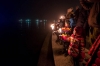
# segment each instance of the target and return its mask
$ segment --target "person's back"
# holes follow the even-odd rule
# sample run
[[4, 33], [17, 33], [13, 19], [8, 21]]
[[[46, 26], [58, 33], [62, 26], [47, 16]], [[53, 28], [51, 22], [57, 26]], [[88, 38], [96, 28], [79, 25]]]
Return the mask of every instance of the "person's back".
[[92, 44], [93, 44], [95, 40], [98, 36], [99, 34], [100, 36], [100, 1], [98, 0], [88, 0], [93, 3], [91, 9], [90, 8], [90, 13], [88, 19], [88, 23], [90, 27], [90, 32], [92, 36], [91, 38]]
[[94, 2], [90, 10], [90, 14], [88, 20], [89, 25], [92, 27], [100, 28], [100, 2]]
[[85, 27], [84, 26], [87, 21], [88, 17], [89, 11], [84, 9], [82, 6], [80, 9], [79, 16], [77, 21], [76, 26], [83, 26], [84, 29]]
[[72, 17], [69, 19], [71, 28], [75, 27], [74, 26], [74, 23], [75, 21], [73, 17]]
[[100, 0], [80, 0], [80, 3], [84, 9], [89, 10], [90, 10], [90, 13], [88, 19], [88, 23], [90, 27], [93, 27], [100, 28], [100, 24], [99, 20], [100, 22], [99, 16], [100, 18]]
[[88, 24], [90, 28], [89, 29], [89, 39], [88, 37], [89, 41], [90, 47], [92, 45], [97, 37], [100, 33], [100, 24], [99, 20], [100, 22], [99, 16], [100, 18], [100, 1], [98, 0], [80, 0], [80, 4], [81, 4], [83, 8], [90, 11], [88, 18]]

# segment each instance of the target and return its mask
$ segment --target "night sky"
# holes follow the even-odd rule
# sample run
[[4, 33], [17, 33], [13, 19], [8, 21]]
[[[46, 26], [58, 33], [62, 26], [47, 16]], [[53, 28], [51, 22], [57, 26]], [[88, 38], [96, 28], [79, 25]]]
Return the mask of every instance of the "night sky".
[[75, 6], [79, 5], [79, 0], [4, 0], [0, 2], [0, 14], [1, 18], [4, 18], [9, 17], [9, 19], [18, 18], [26, 18], [41, 19], [53, 20], [57, 19], [62, 15], [66, 14], [67, 9], [71, 7], [75, 7]]

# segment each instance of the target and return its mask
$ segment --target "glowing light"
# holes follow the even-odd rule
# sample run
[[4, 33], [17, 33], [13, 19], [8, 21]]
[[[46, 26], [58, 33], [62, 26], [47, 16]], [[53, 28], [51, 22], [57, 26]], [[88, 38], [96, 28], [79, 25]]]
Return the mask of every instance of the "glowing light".
[[61, 16], [60, 19], [65, 19], [65, 17], [63, 16]]
[[36, 21], [37, 22], [39, 22], [38, 18]]
[[58, 33], [62, 33], [62, 29], [60, 27], [58, 30]]
[[50, 24], [52, 25], [50, 26], [52, 29], [53, 31], [54, 27], [54, 24]]
[[42, 20], [39, 21], [42, 22]]
[[32, 21], [29, 19], [24, 20], [27, 22]]
[[62, 29], [60, 27], [59, 30], [60, 34], [62, 31]]
[[38, 27], [39, 22], [36, 22], [36, 23]]
[[63, 17], [64, 16], [59, 17], [62, 19]]

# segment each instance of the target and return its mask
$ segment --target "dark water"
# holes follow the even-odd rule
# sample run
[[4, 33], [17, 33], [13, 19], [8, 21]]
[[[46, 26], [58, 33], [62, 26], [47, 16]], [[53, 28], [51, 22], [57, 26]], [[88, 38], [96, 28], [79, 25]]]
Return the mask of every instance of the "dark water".
[[10, 22], [2, 25], [1, 23], [0, 26], [0, 40], [1, 58], [0, 60], [2, 61], [0, 64], [0, 66], [36, 66], [37, 64], [40, 51], [42, 45], [45, 37], [46, 37], [47, 34], [50, 30], [48, 26], [49, 24], [47, 23], [45, 27], [45, 28], [44, 30], [44, 26], [40, 25], [38, 29], [36, 25], [34, 21], [33, 23], [32, 21], [28, 24], [25, 22], [19, 23], [21, 22], [16, 21], [14, 22]]

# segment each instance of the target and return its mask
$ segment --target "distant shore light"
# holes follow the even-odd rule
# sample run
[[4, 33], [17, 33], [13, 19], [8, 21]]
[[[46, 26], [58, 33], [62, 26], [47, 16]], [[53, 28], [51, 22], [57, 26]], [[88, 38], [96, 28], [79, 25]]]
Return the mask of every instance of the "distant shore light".
[[18, 20], [21, 22], [24, 20], [20, 19]]

